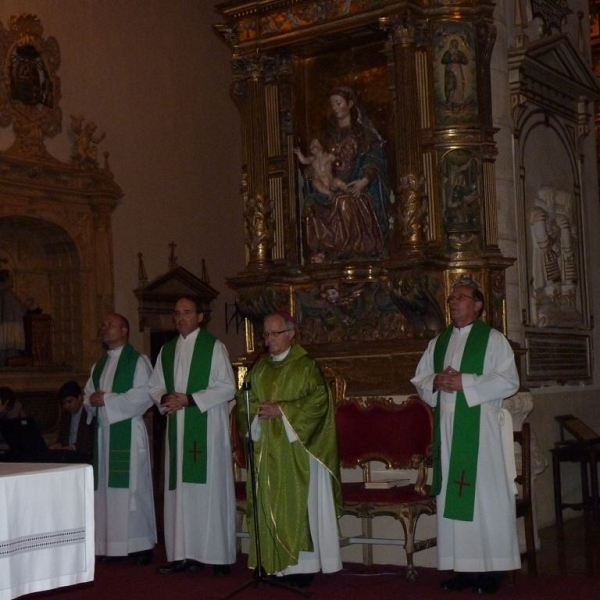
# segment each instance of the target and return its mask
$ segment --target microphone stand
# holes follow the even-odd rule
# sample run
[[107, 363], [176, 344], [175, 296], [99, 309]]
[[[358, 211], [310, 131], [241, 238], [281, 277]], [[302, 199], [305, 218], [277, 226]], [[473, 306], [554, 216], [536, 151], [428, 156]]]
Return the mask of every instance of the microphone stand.
[[254, 442], [251, 431], [250, 408], [250, 383], [246, 381], [242, 386], [246, 407], [246, 423], [247, 427], [246, 446], [246, 452], [247, 472], [250, 476], [253, 520], [254, 520], [254, 532], [253, 541], [255, 546], [256, 564], [252, 578], [222, 598], [221, 600], [226, 600], [241, 592], [251, 586], [257, 587], [261, 584], [284, 589], [297, 593], [306, 598], [310, 597], [311, 593], [278, 581], [276, 577], [268, 577], [262, 563], [259, 528], [258, 523], [258, 509], [256, 473], [254, 450]]

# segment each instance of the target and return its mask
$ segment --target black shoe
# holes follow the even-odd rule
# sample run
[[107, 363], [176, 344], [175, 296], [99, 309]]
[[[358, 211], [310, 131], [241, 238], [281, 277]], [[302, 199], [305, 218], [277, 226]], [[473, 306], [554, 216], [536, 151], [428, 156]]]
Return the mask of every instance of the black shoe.
[[174, 561], [162, 566], [158, 568], [159, 573], [164, 574], [176, 573], [188, 571], [195, 572], [203, 568], [203, 564], [198, 561], [190, 559], [185, 559], [180, 561]]
[[152, 548], [147, 550], [131, 553], [130, 552], [129, 557], [135, 565], [146, 566], [152, 563], [153, 559], [153, 552]]
[[226, 577], [230, 576], [231, 570], [229, 565], [225, 564], [223, 565], [214, 565], [213, 568], [213, 575], [216, 577]]
[[100, 557], [99, 558], [99, 562], [103, 564], [109, 564], [122, 562], [124, 561], [126, 557], [124, 556], [102, 556]]
[[458, 573], [452, 578], [441, 582], [440, 586], [445, 590], [450, 591], [461, 591], [469, 588], [473, 588], [475, 584], [475, 580], [472, 574], [468, 573]]
[[474, 588], [474, 591], [478, 594], [494, 594], [500, 589], [504, 576], [504, 572], [486, 572], [478, 575]]
[[283, 576], [283, 581], [290, 586], [302, 589], [308, 587], [312, 582], [315, 576], [311, 573], [306, 574], [292, 574]]

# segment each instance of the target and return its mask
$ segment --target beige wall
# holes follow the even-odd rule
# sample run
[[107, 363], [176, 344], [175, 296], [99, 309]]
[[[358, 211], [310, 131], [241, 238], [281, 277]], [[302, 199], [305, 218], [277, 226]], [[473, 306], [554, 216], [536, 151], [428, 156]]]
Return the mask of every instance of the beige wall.
[[[138, 286], [137, 254], [142, 251], [148, 275], [151, 280], [167, 271], [170, 241], [177, 243], [178, 263], [199, 276], [201, 272], [201, 258], [205, 258], [211, 286], [221, 293], [214, 303], [211, 330], [225, 341], [233, 358], [243, 351], [243, 332], [225, 334], [224, 302], [233, 303], [234, 293], [225, 286], [225, 279], [241, 271], [245, 265], [242, 216], [239, 184], [241, 171], [240, 126], [238, 113], [229, 95], [230, 73], [230, 51], [211, 28], [219, 20], [212, 0], [7, 0], [0, 3], [0, 21], [8, 29], [10, 15], [25, 12], [37, 14], [44, 28], [44, 38], [56, 37], [61, 51], [61, 65], [58, 71], [62, 84], [63, 131], [47, 144], [50, 153], [66, 162], [71, 152], [70, 115], [82, 114], [97, 123], [99, 132], [106, 132], [106, 138], [99, 145], [99, 156], [108, 150], [110, 166], [125, 195], [114, 213], [113, 226], [115, 257], [115, 308], [132, 320], [132, 342], [141, 346], [143, 342], [137, 330], [137, 301], [132, 291]], [[1, 130], [0, 149], [7, 149], [12, 137], [9, 130]]]

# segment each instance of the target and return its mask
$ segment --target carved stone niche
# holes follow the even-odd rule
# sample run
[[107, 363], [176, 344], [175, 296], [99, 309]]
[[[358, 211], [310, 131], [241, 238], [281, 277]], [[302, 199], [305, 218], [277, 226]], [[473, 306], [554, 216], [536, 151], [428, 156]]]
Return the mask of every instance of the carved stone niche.
[[600, 99], [600, 86], [586, 56], [566, 34], [545, 35], [534, 42], [521, 36], [509, 54], [514, 160], [519, 178], [517, 182], [519, 246], [526, 249], [523, 255], [527, 257], [520, 271], [520, 288], [523, 292], [521, 312], [523, 320], [527, 352], [523, 382], [530, 387], [553, 384], [589, 384], [592, 380], [593, 356], [589, 290], [584, 242], [585, 206], [589, 195], [584, 177], [585, 140], [591, 130], [594, 101]]
[[68, 379], [84, 381], [99, 350], [97, 331], [103, 315], [113, 309], [113, 269], [111, 215], [122, 195], [106, 163], [102, 169], [96, 161], [90, 161], [84, 166], [75, 162], [65, 163], [51, 156], [45, 148], [45, 139], [53, 137], [61, 131], [60, 82], [57, 72], [60, 65], [60, 52], [56, 39], [42, 37], [43, 29], [37, 17], [26, 14], [11, 17], [8, 30], [0, 24], [0, 127], [12, 126], [14, 140], [8, 149], [0, 152], [0, 268], [9, 270], [13, 291], [31, 311], [28, 317], [28, 357], [12, 366], [0, 368], [2, 383], [13, 387], [17, 393], [38, 394], [54, 400], [57, 389]]
[[[163, 344], [177, 334], [172, 319], [173, 312], [176, 301], [183, 296], [194, 299], [204, 312], [204, 325], [210, 320], [212, 302], [220, 294], [205, 281], [181, 266], [174, 266], [170, 270], [148, 283], [141, 280], [140, 285], [134, 292], [138, 300], [139, 329], [149, 337], [149, 344], [144, 343], [145, 347], [150, 347], [150, 356], [153, 364]], [[140, 261], [141, 271], [144, 269]]]

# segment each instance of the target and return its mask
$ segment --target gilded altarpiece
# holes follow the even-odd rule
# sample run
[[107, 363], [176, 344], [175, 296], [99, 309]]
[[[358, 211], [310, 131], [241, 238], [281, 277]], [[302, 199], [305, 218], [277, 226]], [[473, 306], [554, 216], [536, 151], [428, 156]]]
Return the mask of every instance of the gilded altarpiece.
[[98, 353], [97, 327], [106, 312], [113, 310], [114, 297], [111, 216], [122, 194], [108, 166], [108, 152], [101, 164], [97, 158], [97, 146], [103, 136], [96, 133], [96, 125], [80, 116], [72, 116], [67, 134], [73, 140], [73, 153], [70, 162], [59, 161], [47, 151], [45, 141], [62, 132], [61, 81], [58, 72], [61, 60], [58, 42], [54, 37], [44, 38], [42, 24], [34, 14], [12, 16], [6, 28], [0, 23], [0, 127], [12, 129], [12, 143], [0, 153], [0, 268], [10, 273], [12, 291], [27, 309], [25, 320], [26, 347], [0, 368], [3, 385], [11, 385], [25, 402], [27, 411], [39, 417], [43, 402], [56, 411], [55, 392], [67, 379], [85, 379]]
[[490, 59], [495, 37], [492, 2], [353, 0], [323, 2], [290, 0], [235, 1], [217, 6], [224, 22], [215, 27], [232, 49], [232, 95], [240, 111], [243, 143], [242, 208], [246, 225], [247, 267], [227, 282], [236, 291], [238, 309], [246, 318], [247, 351], [240, 364], [249, 364], [261, 349], [262, 316], [274, 310], [287, 309], [299, 322], [298, 340], [325, 365], [346, 378], [348, 395], [403, 394], [413, 392], [409, 380], [428, 341], [443, 329], [447, 318], [445, 298], [453, 283], [465, 275], [478, 281], [486, 297], [486, 321], [505, 332], [505, 269], [514, 262], [499, 252], [494, 165], [496, 150], [491, 116]]

